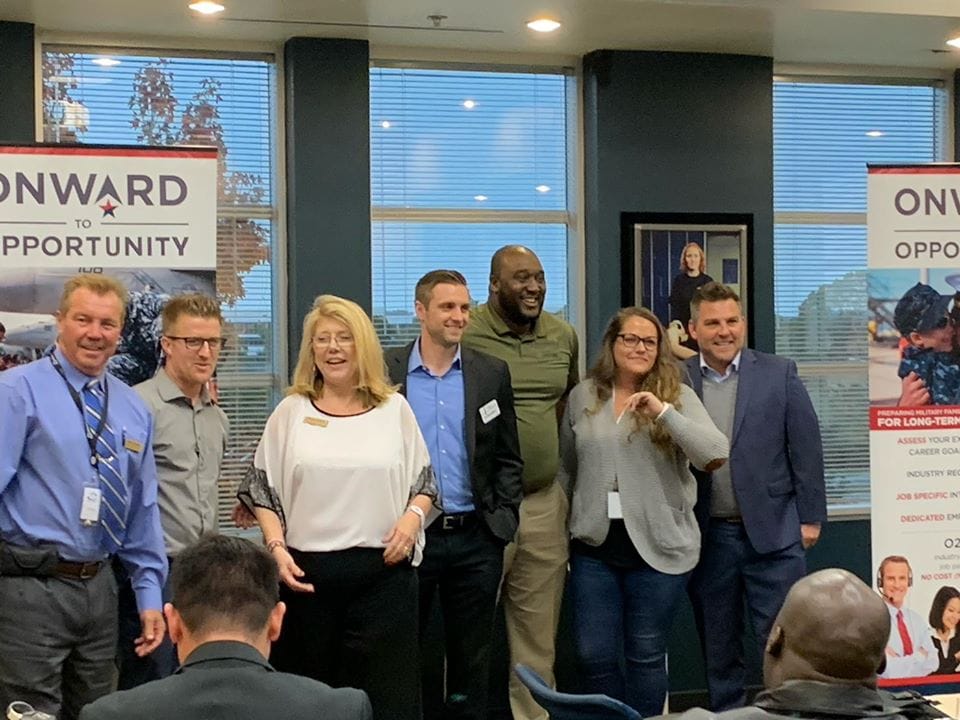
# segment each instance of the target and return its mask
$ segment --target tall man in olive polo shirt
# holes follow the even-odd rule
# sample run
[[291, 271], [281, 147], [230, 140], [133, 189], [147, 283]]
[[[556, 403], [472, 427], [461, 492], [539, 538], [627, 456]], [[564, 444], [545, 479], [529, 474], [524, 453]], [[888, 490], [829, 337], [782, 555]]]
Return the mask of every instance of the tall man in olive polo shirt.
[[[559, 461], [558, 422], [566, 395], [578, 380], [578, 341], [573, 327], [551, 314], [542, 312], [546, 291], [544, 272], [537, 255], [526, 247], [514, 245], [498, 249], [491, 260], [489, 300], [474, 311], [462, 343], [506, 361], [510, 369], [523, 465], [523, 494], [517, 538], [505, 550], [502, 594], [512, 664], [525, 663], [552, 684], [556, 634], [568, 558], [567, 499], [555, 481]], [[512, 672], [510, 679], [510, 701], [514, 720], [541, 720], [547, 716]]]
[[[154, 417], [153, 445], [159, 483], [158, 502], [166, 552], [172, 566], [180, 552], [197, 541], [203, 534], [217, 531], [217, 486], [228, 433], [228, 420], [222, 409], [211, 400], [207, 385], [214, 373], [223, 344], [222, 317], [219, 304], [212, 296], [195, 293], [172, 297], [162, 311], [162, 347], [167, 361], [153, 378], [134, 387]], [[128, 689], [172, 674], [178, 665], [173, 645], [168, 636], [153, 655], [141, 658], [132, 653], [133, 643], [125, 638], [125, 634], [134, 632], [133, 597], [129, 582], [120, 587], [120, 643], [118, 648], [119, 690]], [[169, 601], [169, 587], [164, 587], [164, 602]]]

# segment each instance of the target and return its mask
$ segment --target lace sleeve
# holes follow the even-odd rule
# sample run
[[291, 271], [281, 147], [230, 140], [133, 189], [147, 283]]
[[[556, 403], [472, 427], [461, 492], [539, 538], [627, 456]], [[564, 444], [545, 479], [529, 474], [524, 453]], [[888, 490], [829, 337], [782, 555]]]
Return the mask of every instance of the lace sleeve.
[[411, 489], [409, 499], [411, 500], [418, 495], [425, 495], [431, 498], [433, 506], [438, 510], [442, 512], [442, 508], [439, 496], [439, 491], [434, 472], [431, 465], [427, 465], [422, 468], [416, 481]]
[[260, 507], [272, 511], [279, 517], [284, 533], [286, 533], [286, 524], [285, 517], [279, 497], [274, 488], [270, 487], [267, 480], [266, 472], [251, 464], [238, 488], [237, 495], [238, 500], [253, 514], [256, 507]]

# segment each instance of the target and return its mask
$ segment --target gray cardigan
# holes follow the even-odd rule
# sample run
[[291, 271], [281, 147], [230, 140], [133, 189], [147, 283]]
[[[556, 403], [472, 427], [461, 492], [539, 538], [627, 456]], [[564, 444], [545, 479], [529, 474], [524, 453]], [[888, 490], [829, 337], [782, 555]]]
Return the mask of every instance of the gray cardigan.
[[690, 471], [689, 463], [702, 470], [710, 461], [729, 457], [728, 438], [717, 429], [698, 397], [687, 385], [681, 385], [679, 408], [671, 407], [658, 420], [674, 440], [676, 450], [668, 452], [653, 444], [645, 428], [636, 431], [633, 417], [628, 413], [617, 426], [611, 397], [596, 413], [597, 395], [593, 380], [587, 379], [576, 386], [570, 394], [560, 429], [561, 464], [557, 479], [571, 499], [570, 532], [573, 537], [593, 546], [602, 544], [608, 533], [607, 496], [617, 480], [626, 530], [642, 558], [654, 569], [669, 574], [680, 574], [691, 570], [697, 562], [701, 535], [693, 511], [697, 495], [695, 480]]

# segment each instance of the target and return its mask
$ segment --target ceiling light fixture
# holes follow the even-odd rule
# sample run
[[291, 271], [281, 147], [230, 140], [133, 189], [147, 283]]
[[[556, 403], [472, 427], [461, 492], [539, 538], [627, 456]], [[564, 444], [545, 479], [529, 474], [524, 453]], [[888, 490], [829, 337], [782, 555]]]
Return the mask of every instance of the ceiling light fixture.
[[527, 22], [526, 25], [529, 29], [542, 33], [549, 33], [554, 31], [561, 27], [561, 23], [555, 20], [547, 18], [540, 18]]
[[469, 110], [471, 110], [475, 108], [477, 103], [473, 100], [469, 99], [467, 100], [466, 100], [462, 103], [463, 107]]
[[949, 39], [946, 42], [946, 44], [954, 48], [960, 48], [960, 36]]
[[120, 61], [110, 57], [99, 57], [92, 60], [91, 62], [96, 65], [102, 67], [113, 67], [121, 64]]
[[548, 186], [543, 184], [536, 186], [535, 190], [541, 193], [546, 193], [550, 191], [552, 189]]
[[383, 120], [380, 124], [383, 129], [388, 129], [391, 127], [391, 123], [387, 120]]
[[211, 0], [199, 0], [188, 5], [189, 9], [204, 15], [213, 15], [225, 10], [225, 6]]
[[487, 196], [480, 194], [475, 196], [474, 195], [474, 200], [479, 202], [483, 202], [487, 200], [488, 198]]
[[874, 138], [881, 137], [885, 135], [885, 133], [881, 131], [877, 130], [872, 130], [865, 133], [866, 136]]

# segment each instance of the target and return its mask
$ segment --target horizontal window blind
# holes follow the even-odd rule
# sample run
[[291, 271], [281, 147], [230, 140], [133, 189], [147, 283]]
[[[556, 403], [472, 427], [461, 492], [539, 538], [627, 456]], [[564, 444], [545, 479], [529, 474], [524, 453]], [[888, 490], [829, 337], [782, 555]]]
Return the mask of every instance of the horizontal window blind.
[[866, 163], [921, 163], [942, 160], [945, 107], [945, 94], [937, 82], [922, 83], [813, 81], [806, 79], [778, 78], [774, 85], [774, 190], [775, 218], [774, 245], [776, 351], [794, 359], [817, 409], [824, 438], [828, 504], [832, 510], [865, 510], [869, 504], [868, 384], [867, 379], [868, 322], [866, 256]]
[[[278, 324], [274, 322], [274, 224], [278, 215], [274, 202], [274, 169], [275, 66], [271, 56], [227, 56], [118, 48], [102, 49], [45, 45], [42, 50], [42, 93], [43, 135], [46, 142], [146, 145], [214, 145], [220, 149], [218, 192], [216, 291], [223, 305], [228, 341], [217, 372], [220, 401], [232, 424], [220, 485], [219, 512], [222, 529], [229, 530], [236, 486], [250, 462], [266, 419], [275, 404], [279, 385]], [[160, 288], [161, 294], [172, 294], [191, 288]]]
[[419, 334], [412, 306], [414, 283], [427, 271], [441, 267], [460, 270], [466, 276], [475, 302], [486, 301], [490, 256], [503, 244], [526, 244], [538, 254], [544, 266], [548, 282], [547, 311], [567, 312], [568, 183], [569, 77], [562, 72], [509, 72], [432, 68], [373, 67], [370, 74], [371, 132], [371, 181], [373, 240], [371, 263], [374, 319], [385, 345], [403, 344]]

